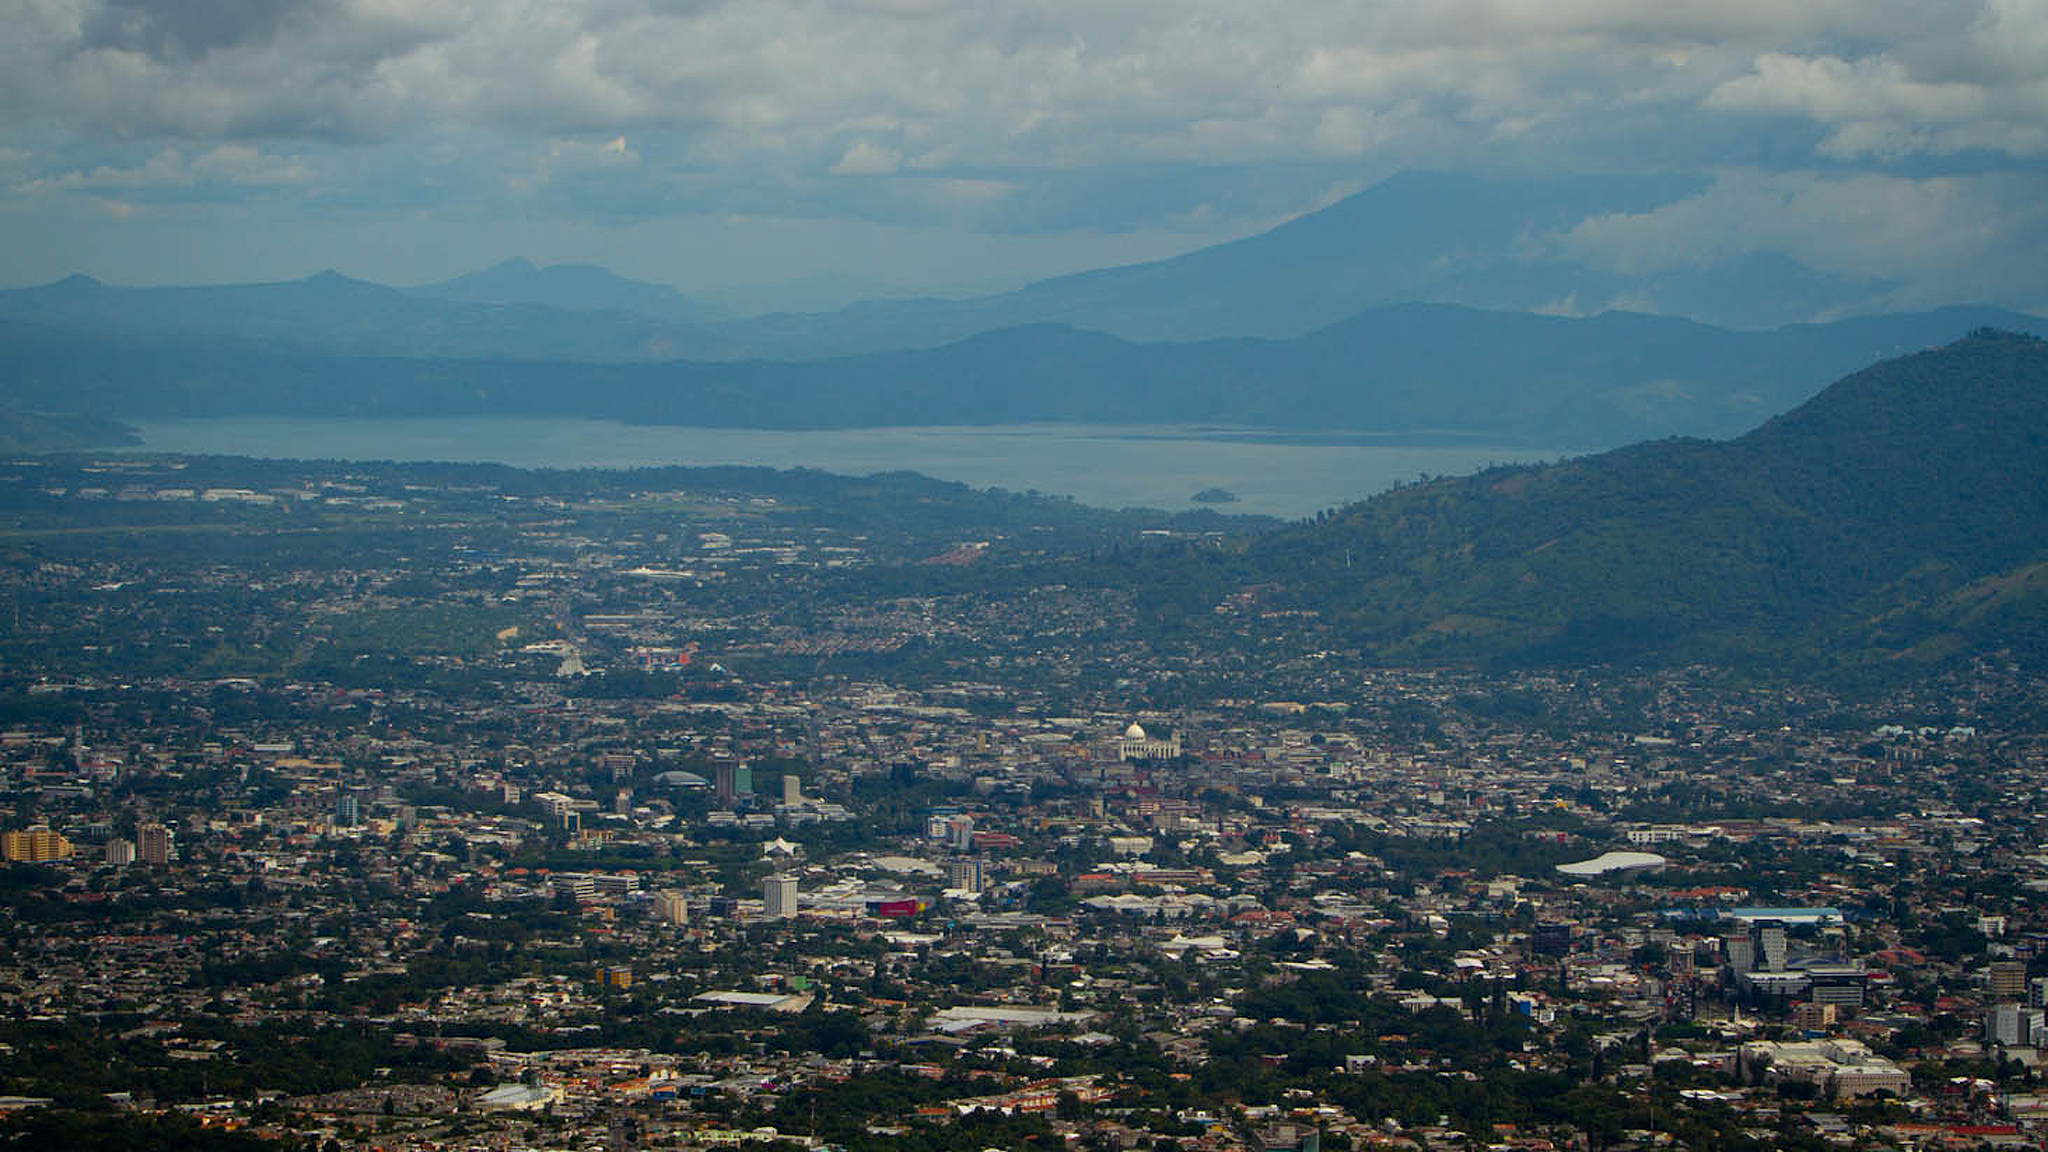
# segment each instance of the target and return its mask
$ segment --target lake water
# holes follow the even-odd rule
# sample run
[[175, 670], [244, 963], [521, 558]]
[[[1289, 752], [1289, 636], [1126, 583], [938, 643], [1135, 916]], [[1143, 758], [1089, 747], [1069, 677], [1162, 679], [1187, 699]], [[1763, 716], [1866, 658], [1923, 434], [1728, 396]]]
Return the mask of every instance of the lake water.
[[819, 431], [783, 431], [631, 425], [599, 420], [498, 417], [376, 419], [238, 418], [131, 421], [143, 437], [142, 450], [304, 459], [481, 462], [546, 468], [741, 465], [814, 468], [851, 475], [906, 469], [975, 486], [1065, 495], [1098, 507], [1198, 508], [1193, 494], [1220, 487], [1240, 496], [1218, 510], [1296, 518], [1372, 495], [1419, 476], [1469, 473], [1494, 463], [1557, 459], [1565, 450], [1452, 443], [1435, 446], [1373, 442], [1370, 437], [1319, 443], [1230, 429], [1171, 426], [1024, 425], [983, 427], [899, 427]]

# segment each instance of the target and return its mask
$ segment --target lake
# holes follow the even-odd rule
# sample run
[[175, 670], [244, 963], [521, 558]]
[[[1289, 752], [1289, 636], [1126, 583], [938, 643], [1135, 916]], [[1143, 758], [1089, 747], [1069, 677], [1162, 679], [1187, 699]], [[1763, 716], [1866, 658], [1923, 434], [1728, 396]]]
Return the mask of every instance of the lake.
[[1025, 425], [981, 427], [908, 427], [790, 431], [635, 425], [599, 420], [505, 417], [379, 419], [235, 417], [131, 421], [143, 438], [142, 450], [305, 459], [483, 462], [542, 468], [743, 465], [814, 468], [851, 475], [905, 469], [974, 486], [1062, 495], [1099, 507], [1197, 508], [1194, 493], [1216, 487], [1238, 494], [1238, 502], [1212, 506], [1224, 511], [1297, 518], [1372, 495], [1419, 476], [1469, 473], [1491, 464], [1555, 459], [1572, 453], [1562, 449], [1384, 442], [1369, 437], [1291, 438], [1238, 429], [1167, 426]]

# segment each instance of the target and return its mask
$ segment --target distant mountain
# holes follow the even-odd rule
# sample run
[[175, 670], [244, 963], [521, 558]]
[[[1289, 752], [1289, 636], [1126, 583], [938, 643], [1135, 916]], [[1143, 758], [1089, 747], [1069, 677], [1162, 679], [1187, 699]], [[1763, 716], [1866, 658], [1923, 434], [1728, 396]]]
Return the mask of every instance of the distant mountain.
[[[1885, 362], [1849, 376], [1806, 403], [1733, 441], [1664, 440], [1549, 466], [1504, 468], [1405, 488], [1252, 543], [1224, 568], [1231, 580], [1264, 584], [1271, 604], [1312, 610], [1379, 660], [1498, 663], [1716, 662], [1799, 671], [1910, 669], [1969, 656], [2048, 662], [2048, 342], [1987, 329], [1943, 348]], [[1218, 561], [1196, 555], [1191, 570], [1216, 572]], [[1159, 560], [1162, 583], [1186, 580]]]
[[[608, 362], [673, 358], [801, 360], [939, 347], [998, 329], [1055, 323], [1149, 343], [1238, 338], [1290, 339], [1395, 303], [1438, 303], [1490, 310], [1588, 317], [1615, 309], [1675, 316], [1723, 326], [1764, 329], [1814, 317], [1874, 314], [1897, 286], [1830, 277], [1775, 251], [1626, 276], [1576, 256], [1567, 236], [1587, 219], [1650, 212], [1701, 191], [1691, 179], [1587, 177], [1497, 178], [1407, 172], [1258, 234], [1167, 259], [1052, 278], [1007, 292], [961, 299], [870, 299], [835, 310], [718, 319], [714, 308], [665, 286], [624, 279], [593, 265], [538, 266], [516, 259], [439, 284], [396, 290], [331, 274], [278, 284], [116, 289], [80, 277], [36, 288], [0, 292], [0, 317], [94, 334], [219, 341], [354, 354]], [[724, 296], [731, 311], [775, 296], [735, 289]], [[847, 286], [821, 282], [805, 296], [842, 299]]]
[[0, 291], [0, 319], [72, 332], [91, 341], [151, 341], [231, 351], [261, 349], [330, 354], [578, 360], [595, 362], [726, 355], [729, 350], [679, 324], [621, 311], [574, 311], [542, 303], [481, 303], [438, 299], [326, 272], [300, 280], [263, 284], [180, 287], [117, 288], [80, 275], [35, 288]]
[[1549, 177], [1512, 179], [1411, 171], [1253, 236], [1156, 261], [1047, 279], [1007, 293], [969, 299], [866, 302], [826, 314], [765, 316], [723, 324], [719, 330], [732, 344], [778, 359], [939, 345], [985, 330], [1039, 323], [1059, 323], [1147, 341], [1182, 341], [1224, 336], [1294, 337], [1373, 308], [1408, 302], [1445, 303], [1492, 310], [1588, 315], [1616, 308], [1685, 317], [1725, 326], [1769, 328], [1818, 316], [1876, 312], [1893, 284], [1848, 281], [1809, 269], [1783, 253], [1763, 253], [1651, 273], [1623, 275], [1572, 257], [1560, 238], [1588, 218], [1647, 212], [1700, 192], [1704, 185], [1690, 178]]
[[70, 414], [51, 414], [0, 408], [0, 452], [17, 453], [52, 452], [139, 444], [140, 440], [134, 429], [108, 419]]
[[571, 415], [651, 423], [770, 428], [1049, 422], [1226, 424], [1300, 435], [1373, 434], [1584, 450], [1669, 435], [1731, 436], [1809, 397], [1827, 381], [1882, 356], [1948, 341], [1981, 324], [2044, 332], [2043, 321], [1990, 309], [1958, 309], [1756, 333], [1728, 331], [1679, 320], [1615, 313], [1584, 319], [1487, 312], [1443, 305], [1405, 305], [1376, 310], [1296, 339], [1142, 344], [1053, 324], [992, 331], [947, 346], [803, 362], [745, 361], [599, 364], [567, 362], [346, 356], [202, 343], [86, 338], [51, 327], [0, 324], [0, 402], [118, 417], [225, 415]]
[[671, 322], [695, 324], [719, 318], [719, 310], [697, 301], [669, 286], [623, 278], [598, 265], [569, 263], [538, 267], [528, 260], [515, 258], [453, 279], [410, 289], [415, 294], [440, 299], [482, 304], [532, 304], [573, 311], [619, 311]]

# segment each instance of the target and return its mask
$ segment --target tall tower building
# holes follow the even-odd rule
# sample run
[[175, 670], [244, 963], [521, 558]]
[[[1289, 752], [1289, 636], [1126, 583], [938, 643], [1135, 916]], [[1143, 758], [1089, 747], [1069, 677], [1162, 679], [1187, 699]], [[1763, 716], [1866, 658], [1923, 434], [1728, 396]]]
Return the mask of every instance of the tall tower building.
[[163, 824], [151, 822], [141, 825], [138, 831], [138, 850], [144, 864], [165, 868], [173, 861], [175, 850], [173, 832]]
[[352, 787], [344, 785], [338, 787], [334, 810], [334, 822], [339, 827], [353, 827], [360, 823], [360, 812], [361, 800], [358, 791]]
[[978, 856], [951, 860], [948, 865], [948, 884], [949, 888], [979, 893], [985, 889], [985, 878], [983, 862]]
[[1724, 936], [1723, 943], [1729, 967], [1733, 973], [1740, 975], [1749, 973], [1756, 968], [1755, 942], [1746, 934]]
[[1757, 970], [1768, 972], [1781, 972], [1786, 970], [1787, 950], [1786, 933], [1783, 923], [1765, 921], [1758, 924], [1756, 933], [1757, 947]]
[[793, 773], [785, 772], [782, 776], [782, 803], [786, 805], [797, 805], [803, 802], [801, 784], [801, 779]]
[[659, 922], [674, 926], [682, 926], [688, 923], [687, 901], [684, 893], [672, 890], [665, 890], [654, 893], [653, 907], [655, 916]]
[[786, 873], [774, 873], [765, 878], [763, 887], [764, 915], [766, 919], [786, 919], [795, 916], [797, 911], [798, 883], [796, 876]]

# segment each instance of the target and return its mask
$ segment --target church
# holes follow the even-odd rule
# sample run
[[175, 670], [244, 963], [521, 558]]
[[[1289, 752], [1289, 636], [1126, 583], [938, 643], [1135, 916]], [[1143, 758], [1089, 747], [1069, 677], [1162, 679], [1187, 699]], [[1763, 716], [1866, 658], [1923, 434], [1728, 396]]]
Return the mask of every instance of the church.
[[1162, 740], [1151, 737], [1139, 723], [1133, 722], [1125, 731], [1118, 743], [1118, 756], [1121, 761], [1146, 760], [1163, 760], [1177, 758], [1182, 754], [1182, 744], [1178, 733]]

